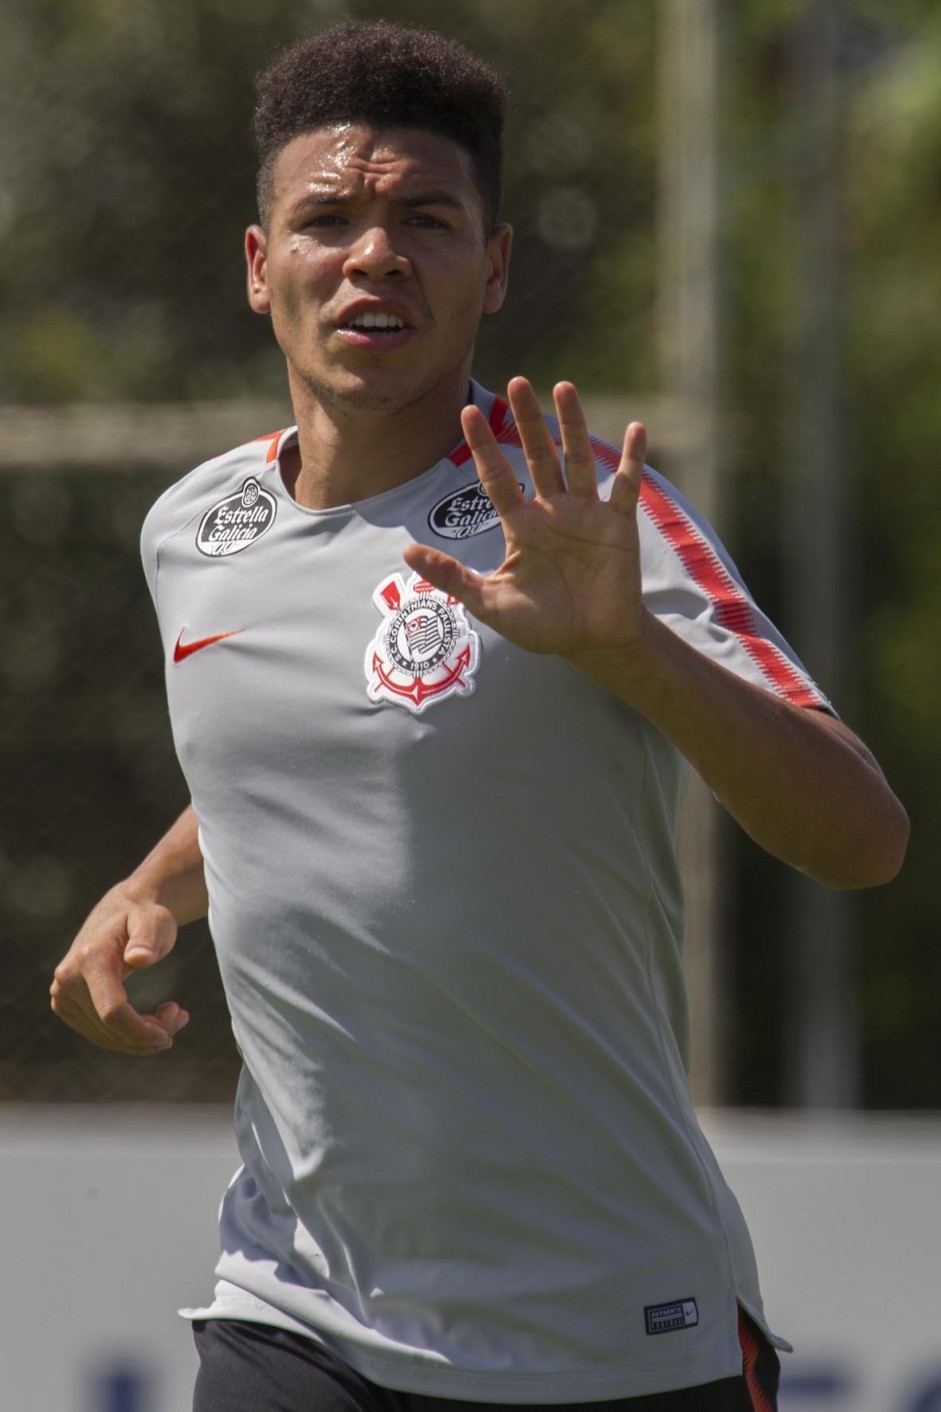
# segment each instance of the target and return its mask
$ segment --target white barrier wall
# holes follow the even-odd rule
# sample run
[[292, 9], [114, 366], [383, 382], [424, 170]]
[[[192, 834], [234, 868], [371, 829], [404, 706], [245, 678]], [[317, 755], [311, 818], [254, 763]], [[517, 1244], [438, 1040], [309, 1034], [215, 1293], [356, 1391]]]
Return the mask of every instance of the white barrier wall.
[[[237, 1162], [227, 1114], [214, 1109], [23, 1108], [0, 1109], [0, 1189], [4, 1222], [0, 1336], [0, 1412], [188, 1412], [196, 1363], [188, 1326], [175, 1315], [176, 1306], [204, 1302], [211, 1291], [217, 1202]], [[770, 1321], [798, 1350], [786, 1360], [781, 1412], [941, 1412], [941, 1121], [856, 1115], [813, 1119], [723, 1111], [704, 1115], [704, 1125], [753, 1230]]]

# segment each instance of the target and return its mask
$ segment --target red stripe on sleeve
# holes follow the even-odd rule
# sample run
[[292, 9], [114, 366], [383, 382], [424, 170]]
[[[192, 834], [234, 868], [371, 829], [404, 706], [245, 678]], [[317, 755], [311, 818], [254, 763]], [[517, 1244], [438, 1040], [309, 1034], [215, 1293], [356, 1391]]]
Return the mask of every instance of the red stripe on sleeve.
[[[824, 702], [781, 650], [758, 632], [754, 607], [733, 577], [729, 574], [706, 537], [652, 476], [645, 473], [639, 503], [677, 554], [690, 576], [713, 602], [715, 622], [736, 636], [771, 686], [795, 705], [819, 708]], [[499, 442], [520, 447], [521, 440], [507, 403], [495, 397], [489, 421]], [[590, 437], [592, 448], [598, 460], [612, 471], [617, 471], [622, 454], [614, 447], [596, 437]], [[465, 444], [463, 461], [470, 456]], [[554, 438], [557, 446], [561, 445], [560, 438]]]
[[[693, 521], [652, 477], [645, 472], [639, 503], [675, 551], [692, 579], [704, 590], [714, 605], [714, 618], [718, 624], [734, 634], [774, 689], [797, 706], [821, 707], [821, 699], [782, 652], [758, 632], [753, 606], [723, 565], [708, 541]], [[614, 448], [592, 437], [592, 446], [599, 459], [613, 471], [620, 464], [620, 455]]]
[[759, 633], [753, 606], [721, 562], [714, 550], [697, 526], [654, 479], [645, 473], [641, 494], [641, 505], [673, 548], [691, 577], [713, 601], [715, 622], [735, 635], [774, 689], [794, 703], [803, 706], [820, 706], [820, 699], [782, 651]]

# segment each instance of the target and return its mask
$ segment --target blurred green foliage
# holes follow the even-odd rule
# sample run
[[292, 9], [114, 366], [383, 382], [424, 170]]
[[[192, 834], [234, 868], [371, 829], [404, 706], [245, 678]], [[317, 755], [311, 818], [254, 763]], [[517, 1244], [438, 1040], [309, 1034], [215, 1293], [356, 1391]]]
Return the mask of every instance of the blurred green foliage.
[[[0, 350], [0, 396], [3, 400], [158, 399], [265, 393], [283, 386], [282, 362], [263, 324], [250, 315], [243, 297], [241, 231], [254, 217], [254, 165], [249, 132], [255, 74], [282, 43], [338, 17], [384, 15], [441, 28], [441, 6], [422, 0], [400, 6], [276, 0], [262, 7], [247, 0], [101, 0], [77, 6], [69, 0], [7, 0], [0, 77], [8, 119], [0, 128], [0, 161], [6, 177], [0, 203], [0, 301], [8, 334]], [[460, 2], [449, 8], [445, 30], [482, 50], [509, 79], [516, 104], [509, 136], [506, 205], [517, 226], [512, 305], [481, 345], [482, 370], [500, 376], [525, 363], [537, 376], [565, 364], [568, 374], [618, 387], [642, 365], [652, 299], [650, 229], [654, 191], [652, 96], [653, 3], [629, 4], [611, 0], [584, 6], [580, 0], [514, 0], [514, 4]], [[595, 259], [603, 240], [608, 256]]]
[[941, 258], [941, 10], [928, 5], [917, 33], [906, 37], [854, 104], [848, 146], [847, 211], [849, 290], [846, 336], [861, 528], [859, 653], [866, 719], [913, 819], [913, 846], [904, 876], [891, 890], [874, 896], [864, 939], [864, 1001], [872, 1103], [890, 1105], [905, 1093], [911, 1106], [939, 1104], [938, 1060], [941, 1011], [941, 907], [938, 900], [939, 792], [941, 765]]
[[[244, 305], [240, 231], [255, 216], [250, 125], [253, 76], [281, 43], [337, 18], [388, 17], [441, 29], [478, 49], [508, 76], [514, 103], [507, 148], [506, 212], [516, 228], [511, 299], [481, 335], [478, 372], [493, 385], [523, 370], [543, 387], [565, 375], [590, 392], [656, 392], [657, 5], [651, 0], [455, 0], [445, 9], [429, 0], [268, 0], [6, 0], [0, 60], [0, 311], [0, 403], [245, 397], [284, 392], [282, 362], [268, 330]], [[858, 911], [866, 1102], [877, 1107], [941, 1105], [941, 957], [936, 896], [941, 674], [938, 464], [941, 454], [941, 13], [932, 0], [843, 0], [840, 72], [846, 118], [840, 169], [843, 399], [854, 548], [852, 674], [838, 705], [874, 748], [914, 818], [912, 854], [899, 882], [861, 899]], [[171, 763], [147, 605], [136, 567], [136, 526], [156, 483], [132, 470], [121, 476], [7, 477], [0, 570], [5, 622], [5, 753], [21, 806], [0, 847], [4, 930], [24, 966], [21, 988], [32, 1007], [81, 910], [157, 831], [181, 794]], [[794, 29], [803, 7], [797, 0], [745, 0], [725, 9], [721, 98], [724, 442], [730, 544], [761, 601], [781, 618], [781, 524], [787, 497], [795, 380], [794, 257], [801, 214], [795, 203]], [[780, 869], [735, 843], [733, 1096], [750, 1103], [780, 1102], [784, 929]], [[41, 1028], [39, 1041], [19, 1047], [33, 1065], [79, 1053], [63, 1031]], [[89, 660], [87, 610], [113, 625]], [[0, 1064], [3, 1093], [22, 1095], [22, 1080]], [[54, 838], [50, 819], [65, 798], [64, 832]], [[195, 1092], [185, 1074], [159, 1093]], [[826, 688], [827, 664], [811, 663]]]

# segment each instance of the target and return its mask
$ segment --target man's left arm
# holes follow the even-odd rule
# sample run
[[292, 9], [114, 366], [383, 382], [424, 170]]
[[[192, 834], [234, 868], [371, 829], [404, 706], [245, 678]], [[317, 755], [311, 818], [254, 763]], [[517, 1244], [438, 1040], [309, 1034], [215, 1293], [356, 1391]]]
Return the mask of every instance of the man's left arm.
[[641, 639], [627, 653], [612, 649], [574, 655], [575, 665], [640, 711], [678, 748], [748, 835], [768, 852], [831, 888], [862, 888], [891, 881], [901, 866], [908, 841], [908, 818], [871, 753], [850, 729], [823, 711], [799, 707], [739, 677], [697, 651], [657, 619], [650, 616]]
[[500, 515], [508, 549], [502, 566], [484, 577], [430, 546], [411, 545], [404, 556], [412, 568], [465, 604], [469, 611], [523, 649], [558, 654], [647, 717], [680, 750], [746, 832], [763, 848], [826, 886], [856, 889], [889, 881], [901, 868], [908, 840], [908, 817], [870, 752], [848, 728], [821, 711], [799, 707], [736, 676], [683, 641], [645, 607], [642, 594], [637, 513], [647, 443], [642, 425], [630, 425], [609, 500], [598, 497], [593, 451], [574, 387], [561, 383], [554, 392], [564, 451], [561, 460], [530, 385], [515, 378], [508, 391], [536, 494], [527, 501], [486, 420], [476, 408], [465, 409], [464, 429], [482, 483]]

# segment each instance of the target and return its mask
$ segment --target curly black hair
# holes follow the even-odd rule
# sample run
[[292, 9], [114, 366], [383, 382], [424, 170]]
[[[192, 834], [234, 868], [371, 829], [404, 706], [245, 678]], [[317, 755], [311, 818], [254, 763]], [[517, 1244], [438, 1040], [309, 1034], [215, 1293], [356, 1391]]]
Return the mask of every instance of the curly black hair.
[[280, 151], [295, 137], [335, 123], [362, 122], [388, 127], [415, 127], [450, 138], [470, 153], [489, 229], [496, 223], [501, 191], [502, 135], [508, 95], [501, 77], [462, 45], [431, 31], [378, 21], [341, 23], [284, 48], [257, 78], [254, 134], [258, 160], [258, 201], [261, 220], [266, 222], [270, 207], [273, 165]]

